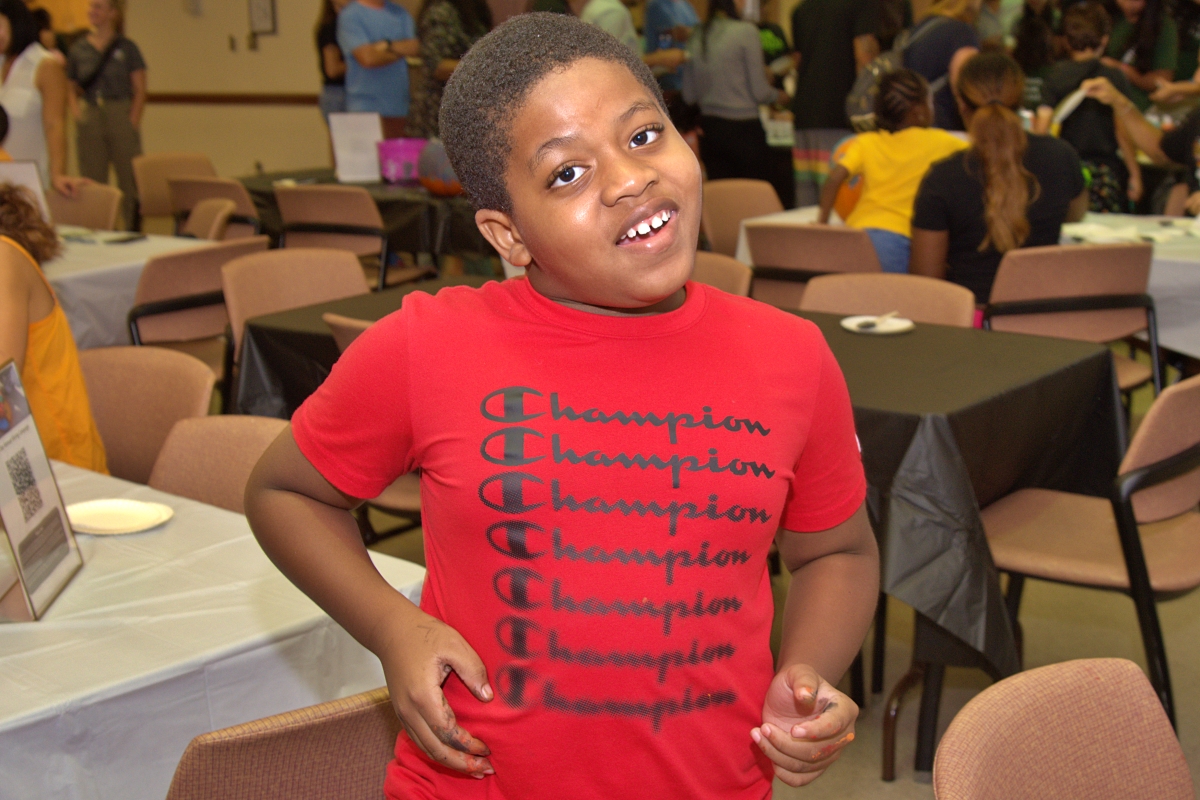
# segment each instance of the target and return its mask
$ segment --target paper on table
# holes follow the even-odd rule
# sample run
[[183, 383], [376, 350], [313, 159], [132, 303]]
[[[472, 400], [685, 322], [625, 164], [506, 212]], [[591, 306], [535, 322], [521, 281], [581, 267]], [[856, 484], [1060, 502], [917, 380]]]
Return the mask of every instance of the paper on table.
[[337, 179], [340, 182], [380, 182], [381, 176], [377, 143], [383, 140], [382, 123], [380, 115], [376, 113], [334, 113], [329, 116], [330, 132], [333, 145]]
[[1064, 224], [1062, 228], [1062, 235], [1093, 243], [1140, 242], [1143, 238], [1136, 226], [1113, 227], [1096, 223], [1081, 222]]

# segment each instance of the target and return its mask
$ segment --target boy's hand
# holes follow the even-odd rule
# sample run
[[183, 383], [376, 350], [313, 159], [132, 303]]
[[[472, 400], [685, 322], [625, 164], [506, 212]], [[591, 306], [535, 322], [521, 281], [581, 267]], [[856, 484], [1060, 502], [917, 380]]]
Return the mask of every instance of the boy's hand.
[[1143, 187], [1142, 178], [1140, 172], [1131, 172], [1128, 179], [1127, 188], [1127, 193], [1129, 200], [1136, 203], [1141, 199], [1143, 192]]
[[489, 760], [490, 748], [458, 725], [441, 687], [453, 670], [480, 701], [489, 702], [495, 696], [487, 680], [486, 668], [477, 654], [455, 629], [417, 609], [414, 617], [396, 625], [379, 651], [392, 703], [409, 738], [431, 759], [444, 766], [481, 778], [494, 772]]
[[751, 731], [751, 737], [774, 764], [775, 775], [788, 785], [798, 787], [813, 781], [838, 758], [842, 749], [854, 739], [854, 725], [859, 709], [853, 701], [824, 680], [808, 665], [796, 664], [776, 674], [768, 690], [763, 709], [763, 724]]
[[1123, 96], [1105, 77], [1084, 80], [1081, 84], [1087, 97], [1093, 98], [1107, 105], [1115, 105]]

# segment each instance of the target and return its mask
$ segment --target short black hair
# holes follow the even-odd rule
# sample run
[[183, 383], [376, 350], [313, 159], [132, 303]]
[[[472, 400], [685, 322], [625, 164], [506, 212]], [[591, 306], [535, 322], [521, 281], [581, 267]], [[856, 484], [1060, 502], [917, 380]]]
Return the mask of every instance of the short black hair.
[[1098, 49], [1111, 30], [1111, 21], [1109, 15], [1099, 2], [1087, 2], [1072, 5], [1065, 11], [1062, 21], [1062, 29], [1069, 49], [1074, 52]]
[[912, 107], [928, 102], [929, 88], [926, 78], [912, 70], [901, 68], [886, 74], [880, 78], [875, 103], [875, 115], [877, 127], [882, 130], [894, 132], [899, 130], [904, 126]]
[[11, 39], [6, 55], [14, 58], [19, 55], [32, 43], [38, 41], [39, 30], [32, 13], [23, 0], [0, 0], [0, 16], [6, 17], [9, 21], [11, 29]]
[[439, 117], [440, 134], [456, 175], [476, 207], [513, 213], [505, 176], [512, 148], [510, 138], [512, 123], [533, 87], [550, 72], [563, 71], [581, 59], [589, 58], [624, 65], [666, 111], [659, 85], [638, 54], [601, 29], [570, 16], [545, 12], [524, 14], [513, 17], [479, 40], [463, 57], [445, 87]]
[[9, 118], [3, 106], [0, 106], [0, 146], [2, 146], [8, 134], [9, 126]]

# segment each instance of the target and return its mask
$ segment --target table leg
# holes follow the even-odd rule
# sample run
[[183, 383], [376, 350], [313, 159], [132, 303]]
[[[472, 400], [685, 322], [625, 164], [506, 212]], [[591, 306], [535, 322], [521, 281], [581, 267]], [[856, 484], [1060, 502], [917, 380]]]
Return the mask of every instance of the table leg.
[[917, 782], [930, 782], [937, 739], [937, 723], [945, 672], [945, 665], [941, 663], [932, 663], [927, 665], [924, 675], [920, 712], [917, 735], [917, 746], [914, 767]]
[[878, 694], [883, 692], [886, 645], [887, 609], [888, 596], [881, 592], [879, 595], [874, 623], [874, 634], [872, 660], [871, 685], [871, 694]]
[[906, 693], [924, 678], [925, 664], [914, 662], [907, 673], [900, 679], [889, 696], [883, 719], [883, 753], [882, 780], [889, 782], [895, 780], [895, 747], [897, 719], [901, 703]]

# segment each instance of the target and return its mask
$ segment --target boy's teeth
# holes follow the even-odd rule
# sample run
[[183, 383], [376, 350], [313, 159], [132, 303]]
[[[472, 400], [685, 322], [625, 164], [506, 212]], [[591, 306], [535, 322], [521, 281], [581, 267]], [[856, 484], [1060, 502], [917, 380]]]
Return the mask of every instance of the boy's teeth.
[[638, 231], [634, 228], [630, 228], [626, 233], [626, 237], [631, 239], [636, 237]]
[[651, 229], [649, 224], [645, 222], [637, 224], [636, 229], [638, 234], [644, 235], [649, 233]]
[[655, 216], [651, 218], [650, 223], [651, 227], [655, 229], [661, 228], [665, 222], [659, 215], [655, 215]]

